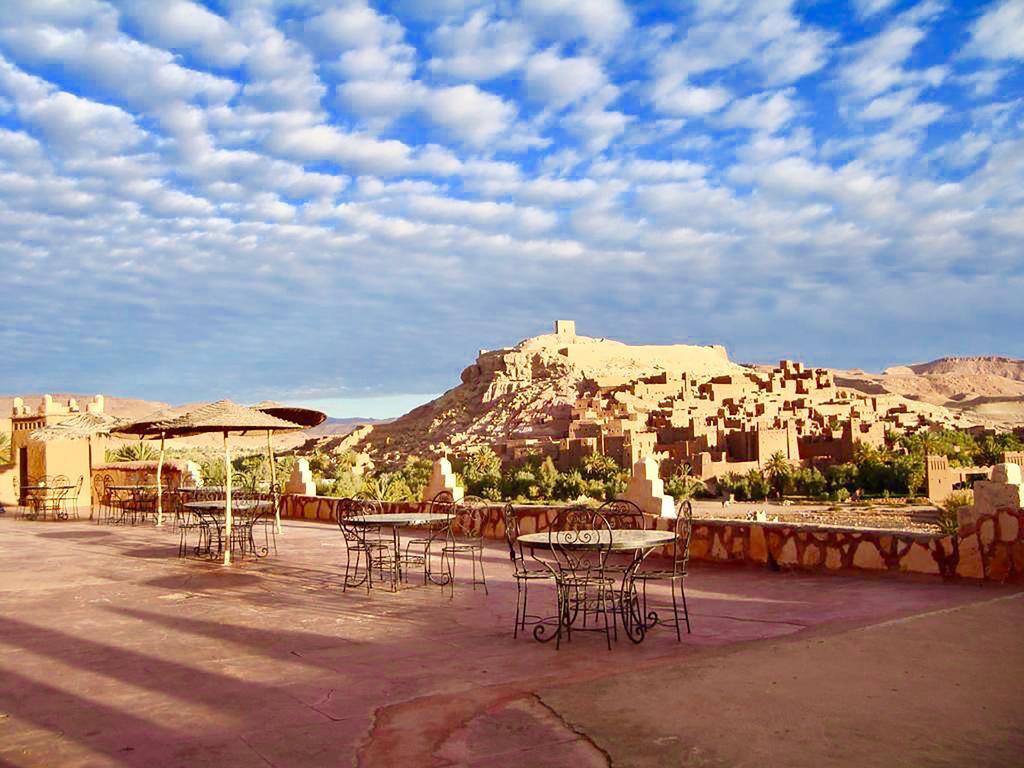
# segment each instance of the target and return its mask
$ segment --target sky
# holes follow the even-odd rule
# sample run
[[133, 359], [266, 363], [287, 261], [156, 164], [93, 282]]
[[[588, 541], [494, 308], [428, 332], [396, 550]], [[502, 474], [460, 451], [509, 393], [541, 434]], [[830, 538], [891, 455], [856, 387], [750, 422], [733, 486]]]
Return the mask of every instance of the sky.
[[618, 0], [397, 0], [390, 2], [291, 0], [36, 0], [0, 9], [0, 271], [6, 288], [0, 324], [0, 390], [97, 392], [180, 403], [222, 397], [330, 403], [333, 416], [388, 416], [454, 385], [478, 353], [550, 331], [554, 319], [575, 319], [580, 333], [636, 343], [723, 343], [738, 362], [800, 359], [811, 365], [880, 368], [955, 354], [1024, 354], [1024, 2], [718, 0], [625, 3]]

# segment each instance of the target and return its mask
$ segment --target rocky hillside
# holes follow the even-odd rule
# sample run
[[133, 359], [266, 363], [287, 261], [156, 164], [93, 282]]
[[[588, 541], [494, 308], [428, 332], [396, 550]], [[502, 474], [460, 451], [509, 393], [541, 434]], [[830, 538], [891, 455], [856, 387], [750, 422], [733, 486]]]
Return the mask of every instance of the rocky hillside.
[[339, 447], [367, 452], [377, 461], [394, 462], [410, 454], [432, 456], [509, 439], [564, 436], [576, 398], [588, 384], [610, 385], [664, 373], [675, 375], [685, 372], [700, 378], [742, 373], [743, 367], [730, 361], [722, 346], [632, 346], [602, 338], [548, 334], [524, 340], [512, 348], [481, 352], [475, 363], [461, 372], [462, 383], [437, 399], [418, 408], [391, 423], [375, 427], [358, 441], [349, 440]]

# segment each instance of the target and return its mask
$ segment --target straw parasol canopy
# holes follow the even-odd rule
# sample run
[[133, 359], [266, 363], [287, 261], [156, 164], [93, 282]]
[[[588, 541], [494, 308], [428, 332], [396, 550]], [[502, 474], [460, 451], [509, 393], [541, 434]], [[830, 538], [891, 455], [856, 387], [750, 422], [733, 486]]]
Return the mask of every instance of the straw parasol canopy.
[[105, 414], [87, 413], [78, 413], [61, 422], [35, 430], [29, 436], [31, 440], [41, 442], [72, 439], [87, 439], [97, 435], [106, 435], [125, 423], [121, 420]]
[[154, 414], [142, 420], [124, 425], [115, 432], [120, 435], [132, 435], [138, 437], [163, 436], [167, 439], [207, 433], [224, 432], [241, 435], [268, 431], [287, 431], [303, 429], [302, 425], [226, 400], [221, 400], [200, 406], [177, 416], [164, 416]]
[[300, 425], [305, 428], [311, 428], [317, 426], [326, 420], [327, 414], [318, 410], [302, 407], [285, 405], [271, 401], [263, 401], [250, 407], [268, 414]]
[[[225, 522], [227, 541], [231, 539], [232, 515], [231, 492], [232, 476], [229, 435], [302, 430], [302, 425], [226, 400], [222, 400], [203, 405], [179, 415], [166, 417], [154, 414], [139, 421], [124, 425], [117, 430], [116, 434], [140, 437], [159, 437], [161, 441], [160, 461], [162, 466], [165, 439], [218, 432], [223, 434], [226, 481]], [[230, 545], [224, 548], [224, 565], [230, 564]], [[158, 524], [162, 523], [162, 503], [158, 509]], [[158, 503], [162, 496], [161, 489], [158, 488]], [[160, 469], [158, 465], [158, 486], [160, 486]]]

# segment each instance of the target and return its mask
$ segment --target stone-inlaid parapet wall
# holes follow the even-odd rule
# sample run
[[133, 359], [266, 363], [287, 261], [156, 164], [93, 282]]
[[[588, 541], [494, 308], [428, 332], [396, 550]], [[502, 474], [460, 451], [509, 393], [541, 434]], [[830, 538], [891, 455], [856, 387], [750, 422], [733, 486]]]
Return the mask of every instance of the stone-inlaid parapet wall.
[[[752, 565], [826, 573], [867, 573], [916, 574], [1002, 581], [1024, 579], [1024, 509], [1003, 509], [980, 518], [972, 525], [961, 529], [957, 535], [916, 533], [877, 529], [857, 529], [780, 523], [695, 519], [691, 548], [691, 560]], [[282, 517], [333, 522], [339, 498], [285, 495], [282, 500]], [[542, 532], [550, 528], [559, 507], [532, 505], [516, 506], [522, 533]], [[487, 506], [484, 536], [497, 539], [504, 537], [503, 505]], [[429, 502], [384, 502], [384, 512], [426, 511]], [[672, 519], [648, 517], [649, 528], [671, 530], [676, 522]]]

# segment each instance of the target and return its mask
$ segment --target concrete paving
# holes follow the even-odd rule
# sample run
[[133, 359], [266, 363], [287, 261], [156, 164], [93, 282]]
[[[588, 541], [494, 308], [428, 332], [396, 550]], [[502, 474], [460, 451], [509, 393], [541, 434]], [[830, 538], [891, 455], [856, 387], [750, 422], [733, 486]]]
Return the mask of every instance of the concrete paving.
[[[695, 632], [677, 644], [673, 631], [656, 629], [641, 646], [622, 639], [608, 652], [601, 636], [578, 636], [560, 649], [511, 632], [515, 595], [505, 550], [496, 543], [486, 551], [490, 595], [459, 585], [452, 600], [436, 586], [410, 586], [397, 593], [341, 588], [342, 541], [336, 527], [286, 522], [278, 556], [231, 566], [177, 558], [177, 535], [168, 530], [99, 526], [86, 522], [47, 523], [0, 518], [0, 766], [302, 766], [705, 765], [790, 764], [788, 748], [812, 765], [915, 764], [858, 759], [853, 747], [881, 739], [888, 757], [901, 743], [898, 732], [944, 745], [966, 732], [974, 755], [1004, 756], [1020, 746], [1020, 721], [1009, 700], [1020, 693], [1022, 603], [1012, 588], [905, 579], [821, 576], [718, 567], [696, 568], [687, 583]], [[552, 604], [544, 590], [530, 597], [536, 610]], [[921, 764], [943, 764], [924, 752]]]

